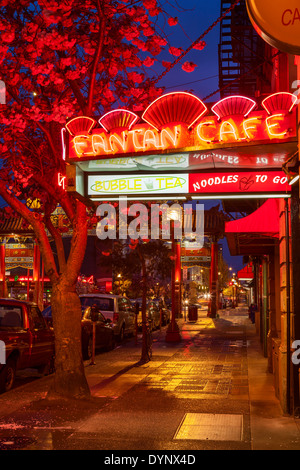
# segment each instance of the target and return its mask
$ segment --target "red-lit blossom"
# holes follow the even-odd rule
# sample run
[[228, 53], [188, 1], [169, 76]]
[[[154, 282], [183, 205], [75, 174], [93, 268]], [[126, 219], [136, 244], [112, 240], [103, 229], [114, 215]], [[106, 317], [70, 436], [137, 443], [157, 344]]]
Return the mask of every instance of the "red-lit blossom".
[[168, 24], [171, 26], [174, 26], [178, 24], [178, 18], [176, 17], [172, 18], [174, 17], [170, 17], [168, 20]]
[[204, 41], [200, 41], [200, 42], [195, 44], [193, 47], [194, 49], [199, 50], [203, 50], [205, 48], [206, 44], [206, 42]]
[[176, 57], [180, 56], [183, 51], [183, 49], [182, 48], [170, 47], [169, 49], [169, 53]]
[[193, 72], [197, 66], [197, 65], [192, 62], [187, 62], [189, 61], [185, 62], [182, 66], [182, 70], [184, 70], [186, 72]]

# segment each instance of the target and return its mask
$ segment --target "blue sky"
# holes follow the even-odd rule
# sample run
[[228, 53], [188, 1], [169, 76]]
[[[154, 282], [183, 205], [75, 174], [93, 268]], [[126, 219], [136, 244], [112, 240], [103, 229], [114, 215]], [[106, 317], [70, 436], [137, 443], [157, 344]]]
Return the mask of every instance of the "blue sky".
[[[201, 99], [204, 100], [207, 96], [217, 92], [205, 102], [215, 102], [219, 100], [220, 96], [218, 92], [219, 86], [218, 46], [220, 37], [220, 22], [205, 37], [206, 46], [202, 51], [192, 50], [184, 57], [181, 64], [177, 64], [157, 85], [166, 86], [166, 91], [188, 91], [193, 93]], [[208, 29], [220, 16], [220, 0], [212, 0], [208, 1], [198, 0], [185, 0], [179, 2], [183, 11], [179, 11], [168, 9], [171, 16], [177, 16], [179, 20], [179, 25], [171, 28], [167, 28], [167, 33], [171, 35], [171, 41], [173, 46], [186, 49]], [[243, 267], [242, 257], [232, 257], [229, 252], [226, 240], [226, 238], [220, 241], [223, 247], [223, 251], [224, 257], [231, 268], [236, 272]], [[184, 61], [193, 61], [197, 66], [194, 72], [189, 73], [185, 72], [180, 68]], [[203, 201], [206, 210], [219, 204], [222, 208], [221, 201]], [[172, 56], [168, 53], [164, 60], [173, 61]]]
[[[218, 90], [218, 47], [220, 31], [220, 26], [218, 23], [205, 37], [206, 46], [202, 51], [192, 50], [186, 55], [183, 61], [193, 61], [197, 66], [194, 72], [189, 73], [185, 72], [181, 69], [181, 64], [176, 65], [158, 84], [166, 87], [167, 91], [183, 91], [187, 90], [192, 91], [201, 99]], [[170, 38], [173, 46], [185, 49], [212, 25], [220, 15], [220, 0], [212, 0], [208, 1], [198, 0], [180, 0], [179, 4], [182, 5], [183, 12], [168, 8], [168, 12], [173, 16], [177, 16], [179, 20], [179, 25], [172, 27], [167, 27], [166, 31]], [[218, 101], [220, 95], [216, 94], [209, 101]], [[172, 61], [172, 56], [168, 53], [166, 60]]]

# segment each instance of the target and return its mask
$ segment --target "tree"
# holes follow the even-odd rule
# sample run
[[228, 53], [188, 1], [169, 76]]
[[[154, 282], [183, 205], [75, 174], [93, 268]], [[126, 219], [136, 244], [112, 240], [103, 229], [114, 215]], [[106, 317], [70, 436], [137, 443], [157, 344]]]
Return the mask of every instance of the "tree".
[[151, 277], [162, 280], [171, 276], [171, 272], [173, 265], [171, 257], [170, 249], [163, 240], [144, 240], [142, 238], [134, 240], [130, 239], [128, 243], [115, 243], [113, 249], [109, 252], [104, 252], [103, 255], [107, 261], [111, 263], [114, 272], [118, 273], [123, 280], [127, 278], [132, 279], [136, 274], [140, 275], [140, 293], [142, 300], [141, 310], [142, 312], [142, 346], [141, 363], [148, 362], [146, 339], [146, 306], [151, 284], [150, 281]]
[[[177, 20], [164, 12], [158, 0], [88, 0], [84, 2], [77, 0], [1, 0], [0, 21], [0, 59], [1, 67], [0, 78], [6, 85], [6, 105], [0, 105], [0, 135], [1, 167], [0, 196], [32, 226], [44, 261], [46, 275], [50, 277], [53, 287], [51, 300], [56, 342], [56, 373], [49, 396], [88, 397], [90, 393], [85, 376], [81, 353], [81, 308], [76, 289], [76, 284], [84, 254], [87, 238], [88, 210], [82, 202], [74, 198], [59, 185], [58, 174], [65, 175], [65, 163], [62, 157], [60, 133], [67, 119], [77, 115], [98, 116], [116, 106], [121, 107], [127, 106], [136, 111], [142, 110], [164, 91], [154, 85], [154, 78], [146, 73], [158, 60], [159, 55], [169, 44], [164, 32], [159, 30], [158, 19], [161, 15], [168, 19], [170, 27], [177, 24]], [[70, 255], [66, 257], [59, 229], [52, 224], [51, 215], [58, 203], [64, 209], [72, 234]], [[40, 209], [33, 211], [25, 205], [28, 197], [40, 199]], [[49, 239], [49, 234], [55, 242], [58, 262], [54, 258]]]

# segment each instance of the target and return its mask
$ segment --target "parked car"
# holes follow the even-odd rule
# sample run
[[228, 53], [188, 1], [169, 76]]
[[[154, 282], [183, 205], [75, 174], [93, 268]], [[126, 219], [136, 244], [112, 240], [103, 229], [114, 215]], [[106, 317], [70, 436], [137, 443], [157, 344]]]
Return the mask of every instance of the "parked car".
[[154, 299], [153, 302], [155, 302], [158, 308], [162, 310], [162, 324], [163, 326], [167, 325], [170, 321], [171, 317], [171, 311], [164, 300], [165, 299]]
[[[160, 327], [160, 312], [155, 302], [151, 301], [148, 301], [146, 307], [146, 316], [149, 321], [150, 327], [155, 330], [156, 329]], [[139, 309], [137, 317], [137, 324], [138, 328], [142, 328], [142, 299], [137, 299], [134, 301], [135, 305], [139, 304]]]
[[11, 390], [13, 387], [17, 370], [29, 368], [35, 368], [44, 373], [51, 372], [54, 368], [54, 357], [55, 353], [54, 340], [54, 332], [46, 323], [37, 305], [30, 302], [11, 299], [0, 299], [0, 340], [5, 344], [5, 364], [0, 364], [0, 393]]
[[134, 306], [128, 298], [118, 295], [109, 294], [94, 293], [90, 294], [86, 294], [80, 295], [81, 304], [83, 309], [93, 305], [97, 306], [106, 318], [110, 319], [113, 325], [114, 332], [115, 336], [119, 342], [122, 342], [125, 335], [134, 335], [135, 331], [135, 311]]
[[[97, 313], [96, 327], [95, 346], [96, 349], [103, 349], [110, 350], [115, 347], [115, 338], [113, 326], [110, 319], [106, 318], [98, 308]], [[91, 317], [91, 307], [84, 308], [82, 305], [82, 322], [81, 320], [82, 328], [82, 352], [84, 360], [90, 359], [92, 355], [93, 339], [93, 323]], [[51, 306], [48, 306], [42, 313], [48, 325], [52, 325], [52, 313]]]
[[96, 320], [91, 318], [91, 307], [88, 307], [85, 311], [82, 320], [82, 343], [83, 359], [90, 359], [92, 355], [93, 339], [93, 320], [96, 326], [95, 343], [95, 349], [101, 349], [103, 348], [109, 351], [115, 348], [115, 337], [114, 333], [113, 326], [110, 319], [104, 317], [104, 316], [100, 310], [96, 308]]
[[[87, 307], [97, 306], [106, 319], [110, 319], [113, 327], [114, 334], [116, 339], [121, 342], [125, 335], [135, 334], [135, 314], [134, 307], [130, 300], [125, 297], [118, 295], [95, 293], [91, 294], [84, 294], [79, 296], [80, 298], [83, 315]], [[49, 305], [43, 312], [43, 314], [46, 319], [50, 315], [51, 318], [51, 308]]]

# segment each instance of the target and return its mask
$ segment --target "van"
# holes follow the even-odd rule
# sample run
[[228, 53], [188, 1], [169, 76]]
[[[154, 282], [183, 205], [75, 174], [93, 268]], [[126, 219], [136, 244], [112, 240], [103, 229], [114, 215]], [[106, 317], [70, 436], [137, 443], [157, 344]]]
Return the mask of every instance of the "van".
[[82, 307], [84, 310], [88, 307], [95, 306], [102, 312], [105, 317], [111, 320], [113, 327], [115, 336], [120, 343], [126, 335], [133, 335], [135, 332], [135, 310], [133, 305], [130, 300], [125, 297], [119, 295], [95, 293], [87, 294], [80, 295], [80, 299]]

